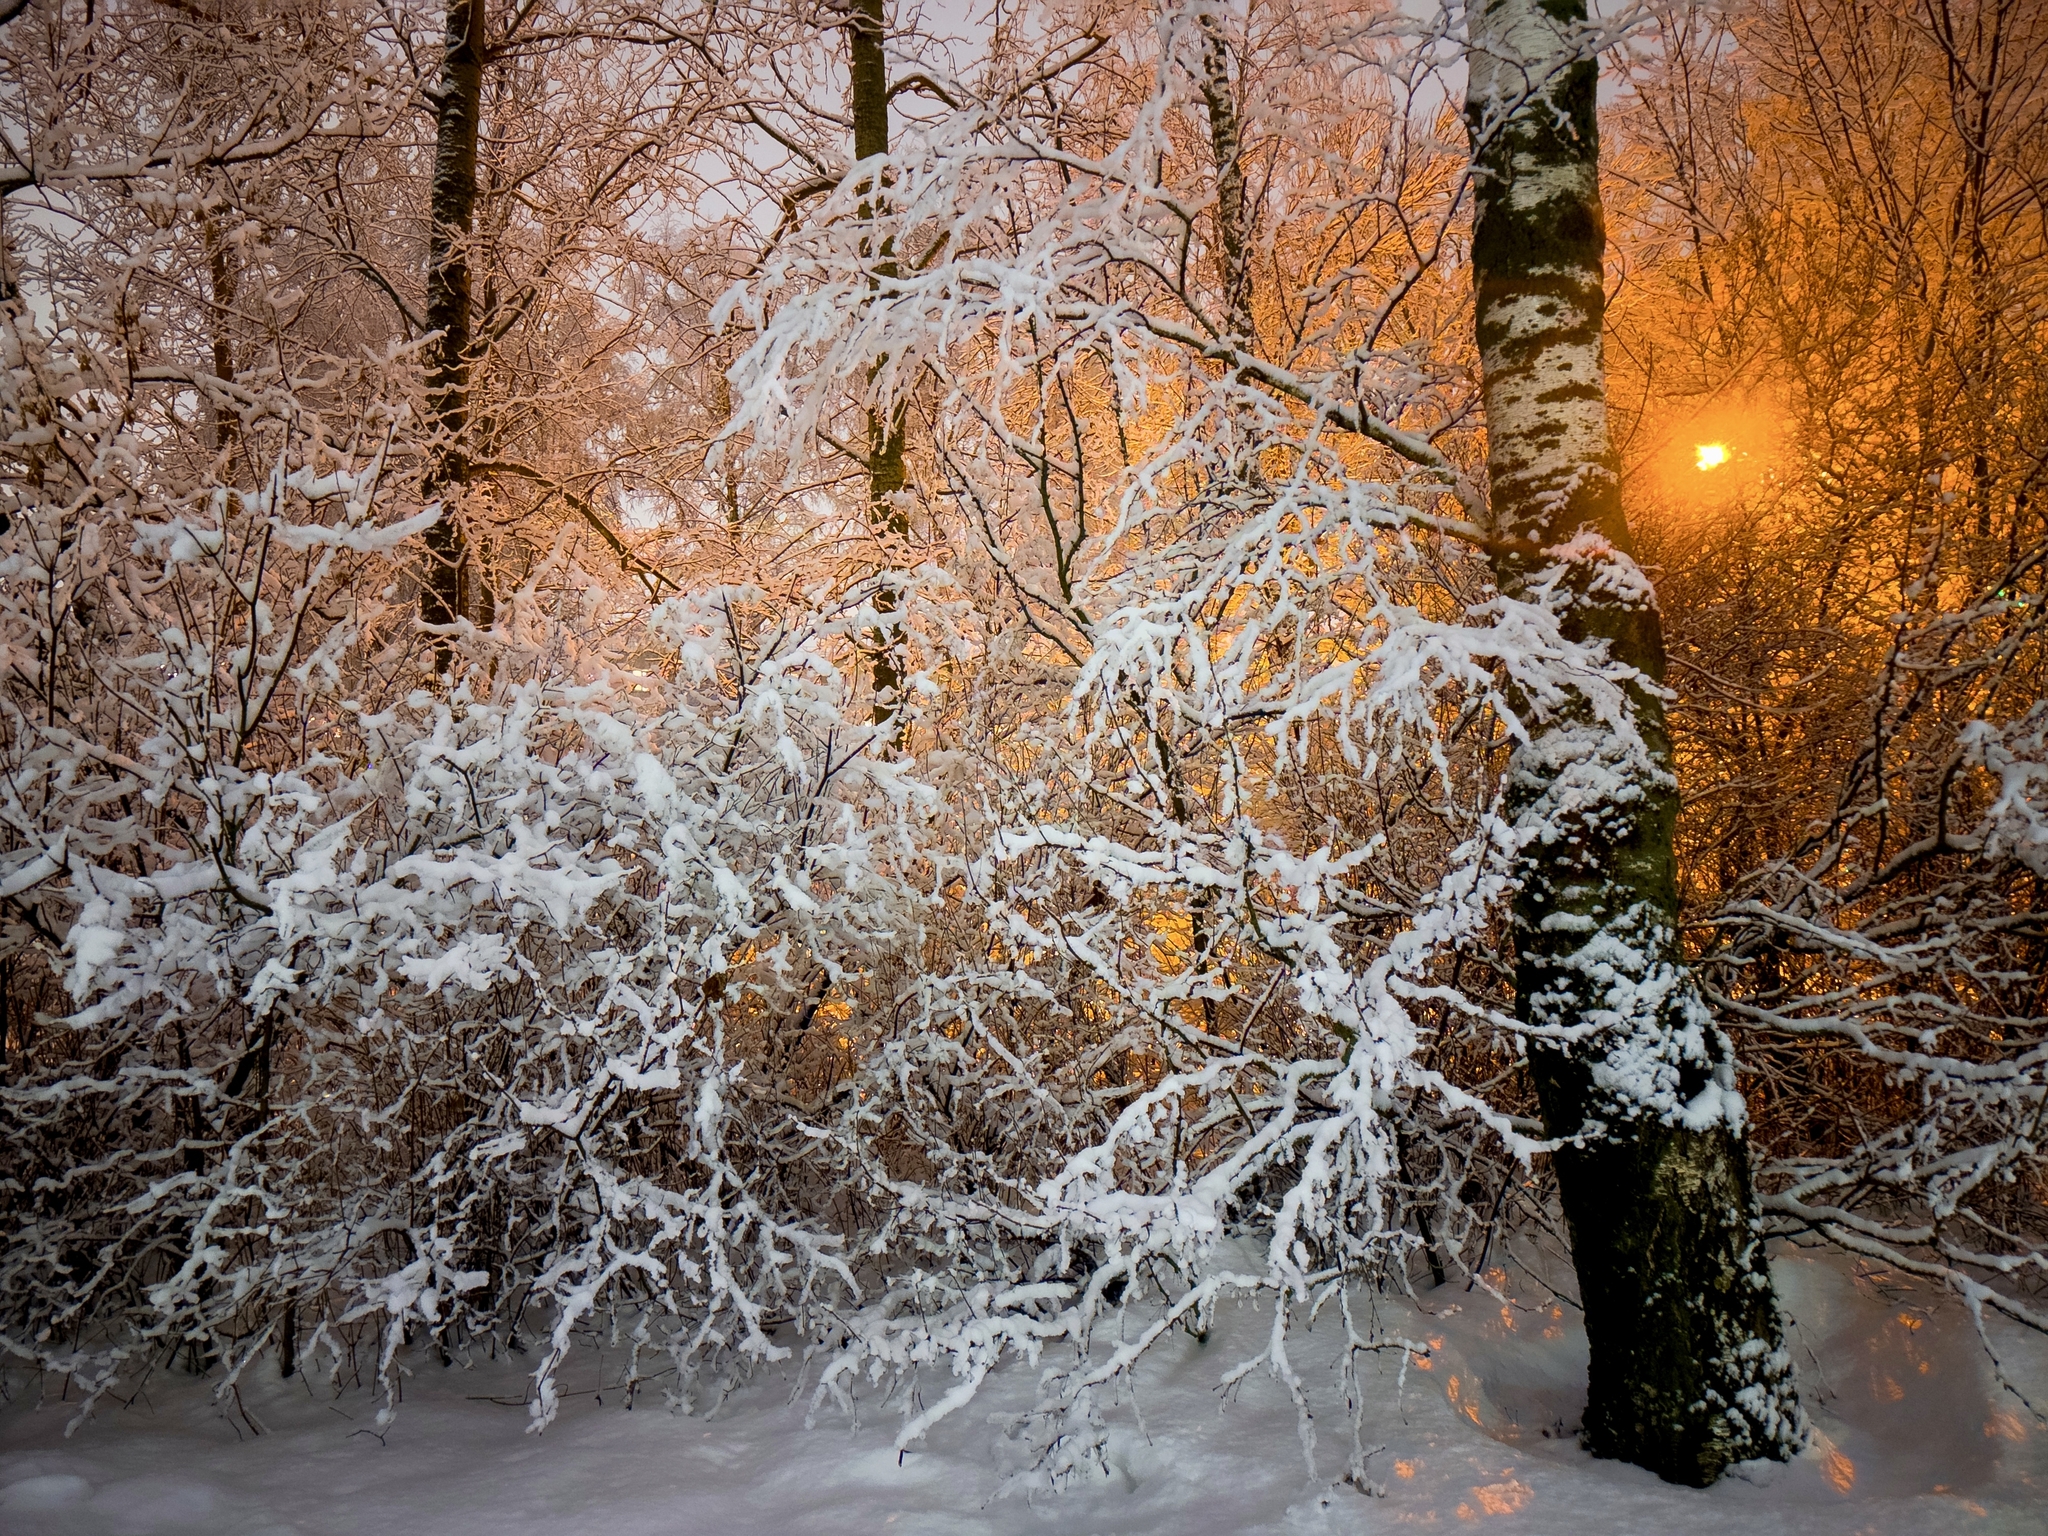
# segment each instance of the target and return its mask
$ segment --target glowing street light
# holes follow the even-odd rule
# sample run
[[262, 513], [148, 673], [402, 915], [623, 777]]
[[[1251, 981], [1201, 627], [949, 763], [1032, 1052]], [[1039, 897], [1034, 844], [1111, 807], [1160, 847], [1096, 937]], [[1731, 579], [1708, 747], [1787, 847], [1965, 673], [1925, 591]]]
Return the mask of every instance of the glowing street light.
[[1721, 443], [1707, 443], [1696, 446], [1696, 467], [1701, 471], [1709, 471], [1725, 464], [1730, 457], [1728, 447]]

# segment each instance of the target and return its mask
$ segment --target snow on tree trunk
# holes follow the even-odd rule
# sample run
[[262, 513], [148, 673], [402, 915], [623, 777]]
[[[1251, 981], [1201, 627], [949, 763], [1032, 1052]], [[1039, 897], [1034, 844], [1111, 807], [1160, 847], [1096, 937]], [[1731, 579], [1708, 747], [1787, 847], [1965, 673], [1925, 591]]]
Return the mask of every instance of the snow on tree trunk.
[[1224, 295], [1230, 337], [1243, 345], [1252, 342], [1254, 335], [1250, 304], [1242, 134], [1229, 67], [1229, 52], [1222, 22], [1214, 11], [1204, 9], [1196, 17], [1201, 39], [1200, 88], [1207, 114], [1212, 149], [1216, 160], [1217, 190], [1216, 221], [1220, 261], [1219, 277]]
[[[430, 624], [445, 625], [467, 616], [491, 622], [491, 599], [477, 572], [455, 508], [444, 501], [459, 495], [469, 476], [464, 437], [467, 427], [471, 363], [471, 286], [467, 243], [477, 194], [477, 168], [485, 45], [484, 0], [454, 0], [447, 9], [444, 63], [436, 97], [436, 149], [431, 194], [431, 224], [426, 325], [441, 334], [429, 358], [429, 407], [437, 437], [437, 455], [425, 487], [427, 495], [444, 497], [443, 516], [424, 536], [430, 555], [420, 595], [421, 617]], [[476, 587], [475, 599], [466, 602], [468, 586]]]
[[1473, 254], [1498, 580], [1509, 595], [1555, 607], [1570, 638], [1606, 643], [1609, 658], [1635, 670], [1622, 720], [1600, 718], [1581, 694], [1518, 700], [1528, 735], [1510, 763], [1509, 810], [1517, 834], [1517, 1002], [1549, 1135], [1567, 1141], [1554, 1155], [1586, 1312], [1591, 1355], [1586, 1441], [1595, 1454], [1633, 1461], [1672, 1481], [1705, 1486], [1736, 1460], [1789, 1457], [1803, 1433], [1760, 1233], [1730, 1050], [1699, 996], [1681, 943], [1673, 845], [1678, 799], [1661, 690], [1665, 654], [1653, 589], [1633, 558], [1606, 415], [1602, 353], [1604, 227], [1598, 186], [1597, 73], [1581, 0], [1495, 0], [1474, 16], [1467, 110], [1479, 171]]
[[[856, 160], [864, 161], [889, 154], [889, 83], [885, 51], [886, 21], [883, 0], [853, 0], [848, 11], [849, 53], [849, 103], [853, 120]], [[896, 499], [905, 486], [905, 403], [899, 399], [868, 409], [867, 420], [868, 503], [871, 521], [878, 534], [894, 542], [908, 534], [908, 522]], [[881, 620], [871, 638], [874, 723], [885, 726], [896, 718], [904, 679], [901, 648], [890, 635], [891, 619], [900, 603], [897, 587], [885, 576], [872, 603]], [[877, 248], [871, 288], [897, 277], [892, 243], [885, 237]], [[878, 175], [860, 209], [863, 219], [880, 220], [887, 212], [882, 180]]]

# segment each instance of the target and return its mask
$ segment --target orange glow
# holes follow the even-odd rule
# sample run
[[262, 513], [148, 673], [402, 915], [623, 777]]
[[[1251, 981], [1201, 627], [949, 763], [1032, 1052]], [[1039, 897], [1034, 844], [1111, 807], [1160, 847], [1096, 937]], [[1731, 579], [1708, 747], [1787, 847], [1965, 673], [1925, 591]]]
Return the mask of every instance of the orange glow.
[[1398, 1460], [1394, 1465], [1396, 1476], [1404, 1480], [1413, 1478], [1417, 1469], [1417, 1463], [1412, 1460]]
[[1853, 1488], [1855, 1477], [1854, 1463], [1839, 1450], [1830, 1448], [1827, 1453], [1824, 1464], [1824, 1474], [1827, 1480], [1839, 1493], [1846, 1494]]
[[1471, 1490], [1486, 1515], [1501, 1515], [1519, 1512], [1531, 1501], [1532, 1489], [1517, 1479], [1478, 1487]]
[[1730, 457], [1729, 450], [1725, 444], [1716, 442], [1697, 445], [1695, 459], [1696, 467], [1702, 471], [1710, 471], [1727, 463]]

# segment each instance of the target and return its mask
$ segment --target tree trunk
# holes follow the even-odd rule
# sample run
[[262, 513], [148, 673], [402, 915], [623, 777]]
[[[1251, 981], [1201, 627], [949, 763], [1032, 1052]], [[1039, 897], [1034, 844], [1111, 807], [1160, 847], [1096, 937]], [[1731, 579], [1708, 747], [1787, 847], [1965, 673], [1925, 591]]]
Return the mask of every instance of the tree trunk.
[[1197, 16], [1202, 52], [1200, 81], [1217, 169], [1217, 205], [1215, 217], [1218, 239], [1219, 277], [1223, 290], [1226, 325], [1232, 338], [1249, 347], [1255, 340], [1251, 313], [1242, 135], [1230, 73], [1224, 20], [1213, 10], [1203, 9]]
[[[863, 160], [889, 151], [889, 85], [884, 45], [886, 31], [885, 0], [852, 0], [848, 7], [850, 50], [850, 101], [856, 159]], [[901, 541], [909, 532], [908, 520], [894, 498], [905, 487], [905, 404], [898, 399], [883, 409], [869, 409], [867, 456], [869, 513], [872, 526], [889, 542]], [[889, 618], [901, 603], [894, 582], [884, 578], [872, 605], [882, 621], [870, 638], [874, 723], [886, 727], [897, 720], [904, 680], [901, 642], [891, 631]], [[892, 242], [884, 239], [877, 252], [875, 286], [896, 276]], [[880, 216], [885, 207], [884, 186], [880, 177], [869, 188], [860, 212], [864, 220]]]
[[[233, 380], [234, 368], [230, 314], [238, 290], [238, 275], [216, 218], [210, 215], [202, 221], [202, 238], [209, 265], [210, 297], [211, 358], [214, 375], [221, 380]], [[239, 419], [230, 407], [217, 400], [209, 399], [208, 411], [211, 422], [211, 446], [217, 458], [224, 455], [235, 445]]]
[[[492, 619], [490, 595], [478, 579], [460, 520], [460, 497], [470, 475], [466, 449], [472, 340], [472, 303], [468, 245], [478, 188], [477, 167], [485, 44], [485, 0], [452, 0], [447, 9], [444, 61], [436, 96], [436, 153], [431, 195], [431, 226], [425, 323], [440, 334], [430, 354], [427, 377], [428, 407], [434, 431], [434, 454], [423, 489], [428, 501], [438, 497], [445, 503], [442, 518], [424, 534], [430, 556], [419, 596], [422, 620], [443, 626], [466, 616], [488, 624]], [[438, 651], [444, 664], [449, 652], [444, 644]]]
[[1467, 111], [1479, 164], [1473, 254], [1497, 579], [1508, 595], [1553, 603], [1572, 639], [1597, 642], [1637, 672], [1616, 720], [1581, 693], [1561, 705], [1519, 700], [1530, 736], [1510, 762], [1509, 810], [1521, 839], [1515, 909], [1518, 1014], [1532, 1032], [1529, 1057], [1549, 1136], [1574, 1139], [1554, 1154], [1592, 1348], [1585, 1439], [1593, 1454], [1629, 1460], [1675, 1482], [1704, 1486], [1738, 1459], [1791, 1456], [1804, 1434], [1762, 1244], [1730, 1051], [1698, 994], [1681, 944], [1673, 839], [1679, 799], [1662, 703], [1663, 645], [1654, 592], [1634, 560], [1607, 423], [1602, 356], [1604, 226], [1598, 186], [1597, 65], [1577, 42], [1585, 0], [1494, 0], [1474, 17]]

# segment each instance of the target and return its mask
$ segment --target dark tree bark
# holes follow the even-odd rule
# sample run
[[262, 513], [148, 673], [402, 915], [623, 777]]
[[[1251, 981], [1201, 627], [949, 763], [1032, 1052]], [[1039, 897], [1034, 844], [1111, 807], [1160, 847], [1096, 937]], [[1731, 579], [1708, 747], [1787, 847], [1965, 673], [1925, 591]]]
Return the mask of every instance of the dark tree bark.
[[1510, 762], [1509, 808], [1522, 839], [1514, 917], [1519, 1015], [1532, 1031], [1529, 1058], [1549, 1136], [1567, 1140], [1554, 1155], [1592, 1347], [1585, 1440], [1595, 1454], [1633, 1461], [1672, 1481], [1705, 1486], [1738, 1459], [1789, 1457], [1804, 1435], [1760, 1234], [1730, 1050], [1699, 996], [1682, 947], [1673, 842], [1679, 800], [1660, 687], [1666, 661], [1654, 592], [1634, 559], [1607, 422], [1602, 359], [1604, 225], [1598, 185], [1597, 65], [1579, 42], [1585, 0], [1493, 0], [1474, 16], [1468, 113], [1479, 166], [1473, 252], [1497, 580], [1508, 595], [1552, 603], [1571, 639], [1599, 642], [1635, 676], [1603, 710], [1590, 684], [1559, 703], [1520, 699], [1529, 737]]
[[[889, 87], [884, 44], [886, 33], [885, 0], [850, 0], [848, 7], [850, 51], [850, 103], [857, 160], [889, 153]], [[868, 505], [872, 525], [889, 543], [901, 542], [909, 533], [908, 518], [894, 499], [906, 484], [905, 446], [906, 404], [899, 399], [883, 409], [869, 409], [867, 419]], [[889, 618], [901, 605], [895, 585], [885, 578], [874, 599], [874, 608], [884, 621], [870, 638], [874, 723], [886, 727], [897, 720], [904, 680], [901, 642], [889, 629]], [[896, 277], [892, 242], [884, 238], [875, 250], [875, 287]], [[885, 185], [879, 176], [868, 188], [861, 210], [863, 219], [878, 218], [885, 210]]]
[[427, 374], [427, 401], [434, 433], [434, 456], [423, 487], [426, 499], [443, 499], [443, 517], [424, 534], [429, 556], [420, 596], [421, 618], [429, 624], [445, 625], [467, 616], [487, 625], [493, 617], [491, 593], [481, 580], [460, 520], [460, 499], [470, 477], [466, 442], [472, 357], [472, 297], [468, 247], [478, 190], [477, 164], [485, 61], [485, 0], [452, 0], [447, 10], [443, 67], [436, 93], [436, 157], [430, 197], [431, 226], [425, 324], [440, 334], [430, 353]]
[[[234, 368], [230, 314], [239, 287], [236, 269], [215, 217], [209, 216], [202, 223], [202, 237], [209, 265], [210, 295], [211, 362], [216, 378], [233, 380]], [[236, 442], [239, 418], [226, 404], [211, 400], [208, 408], [211, 421], [211, 445], [216, 456], [226, 453]]]

